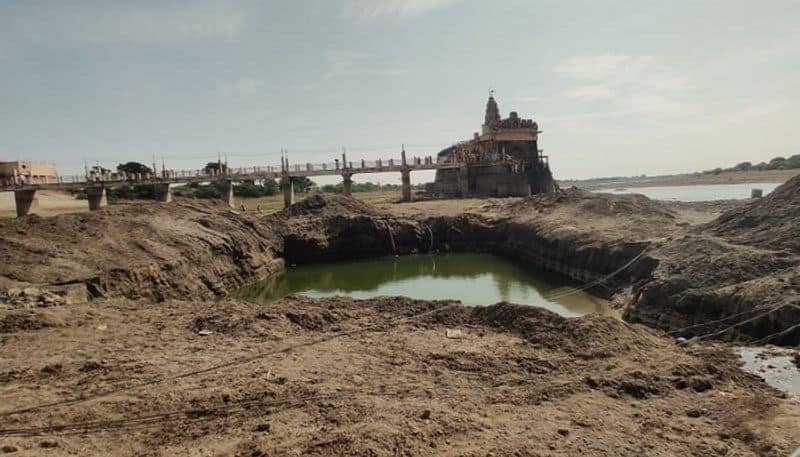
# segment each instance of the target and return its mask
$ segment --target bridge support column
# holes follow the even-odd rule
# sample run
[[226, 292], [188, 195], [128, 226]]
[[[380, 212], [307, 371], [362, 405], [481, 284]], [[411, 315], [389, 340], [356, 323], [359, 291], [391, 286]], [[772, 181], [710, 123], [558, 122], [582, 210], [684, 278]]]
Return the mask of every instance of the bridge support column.
[[407, 202], [411, 202], [411, 191], [410, 174], [410, 170], [406, 169], [401, 171], [402, 189], [402, 201]]
[[343, 195], [348, 197], [352, 196], [352, 174], [345, 173], [345, 174], [341, 175], [343, 176]]
[[172, 191], [170, 187], [170, 183], [158, 183], [154, 185], [154, 193], [156, 201], [166, 203], [173, 202], [173, 195]]
[[234, 190], [233, 181], [229, 180], [222, 180], [220, 182], [221, 198], [231, 207], [235, 207], [234, 194]]
[[85, 189], [87, 196], [90, 210], [95, 211], [107, 206], [107, 198], [106, 189], [103, 187], [88, 187]]
[[283, 192], [284, 203], [284, 207], [290, 207], [294, 202], [294, 189], [293, 185], [292, 178], [288, 176], [284, 176], [281, 180], [280, 184]]
[[36, 189], [27, 189], [25, 190], [15, 190], [14, 192], [17, 216], [22, 217], [37, 211], [39, 207], [39, 203]]

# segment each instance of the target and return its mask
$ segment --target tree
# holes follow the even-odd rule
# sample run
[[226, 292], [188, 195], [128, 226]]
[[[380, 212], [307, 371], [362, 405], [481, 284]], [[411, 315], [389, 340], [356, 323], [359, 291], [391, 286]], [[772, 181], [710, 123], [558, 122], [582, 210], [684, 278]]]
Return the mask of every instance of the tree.
[[280, 187], [277, 181], [271, 178], [263, 179], [262, 186], [264, 187], [266, 195], [277, 195], [280, 191]]
[[776, 169], [785, 169], [786, 167], [786, 159], [782, 157], [776, 157], [772, 159], [771, 159], [769, 163], [769, 169], [775, 170]]
[[116, 167], [118, 172], [127, 174], [128, 175], [142, 174], [143, 175], [148, 174], [152, 174], [152, 170], [144, 164], [137, 162], [131, 162], [133, 161], [122, 164], [120, 164]]
[[227, 172], [228, 168], [225, 163], [213, 162], [208, 162], [203, 169], [205, 174], [223, 174]]
[[89, 174], [92, 175], [104, 175], [111, 172], [111, 170], [105, 168], [99, 165], [94, 165], [96, 166], [92, 166], [89, 170]]
[[738, 164], [733, 167], [733, 170], [738, 171], [746, 171], [751, 169], [752, 167], [752, 163], [748, 161], [744, 162], [742, 162]]
[[254, 198], [278, 194], [280, 190], [278, 185], [274, 179], [264, 180], [264, 184], [257, 185], [249, 182], [245, 182], [234, 186], [234, 195], [244, 197], [250, 197]]
[[314, 182], [307, 177], [297, 177], [292, 179], [293, 186], [295, 191], [302, 192], [306, 192], [312, 187], [316, 185]]

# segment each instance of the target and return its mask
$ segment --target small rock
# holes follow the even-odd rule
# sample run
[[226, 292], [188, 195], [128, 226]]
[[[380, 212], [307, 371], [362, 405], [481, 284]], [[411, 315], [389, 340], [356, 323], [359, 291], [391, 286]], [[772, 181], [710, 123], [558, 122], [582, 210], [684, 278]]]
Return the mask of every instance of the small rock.
[[40, 447], [43, 448], [55, 448], [59, 447], [59, 444], [57, 442], [51, 441], [43, 441], [40, 443]]
[[421, 413], [420, 417], [421, 419], [426, 420], [430, 418], [431, 416], [431, 411], [429, 410], [425, 410]]
[[569, 429], [564, 428], [560, 428], [556, 431], [561, 435], [564, 436], [568, 436], [570, 432]]
[[0, 449], [3, 453], [13, 453], [18, 451], [18, 448], [14, 446], [8, 445], [6, 445], [1, 448]]
[[446, 329], [446, 336], [447, 338], [456, 339], [460, 339], [464, 337], [463, 332], [459, 329]]
[[269, 423], [264, 423], [257, 425], [254, 429], [255, 432], [269, 432], [271, 429], [271, 424]]
[[33, 298], [39, 295], [39, 290], [35, 288], [31, 287], [27, 287], [22, 290], [22, 295]]
[[687, 409], [686, 415], [689, 417], [693, 418], [697, 418], [701, 416], [702, 415], [702, 411], [698, 409], [693, 409], [695, 408], [688, 410]]
[[205, 329], [202, 329], [197, 332], [198, 335], [203, 336], [211, 335], [213, 332], [213, 331]]

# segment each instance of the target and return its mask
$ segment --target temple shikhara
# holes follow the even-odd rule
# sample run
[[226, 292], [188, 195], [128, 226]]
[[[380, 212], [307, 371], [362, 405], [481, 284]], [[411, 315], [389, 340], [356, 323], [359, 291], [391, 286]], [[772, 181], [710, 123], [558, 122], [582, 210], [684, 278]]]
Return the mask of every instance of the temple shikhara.
[[[543, 156], [538, 146], [539, 126], [533, 119], [521, 119], [515, 111], [510, 112], [508, 118], [502, 119], [496, 99], [490, 94], [486, 107], [484, 122], [480, 133], [476, 132], [471, 140], [458, 143], [439, 152], [436, 162], [443, 166], [437, 170], [435, 182], [428, 189], [430, 193], [446, 196], [492, 196], [496, 197], [517, 196], [527, 196], [533, 194], [553, 192], [556, 187], [549, 166], [547, 156]], [[454, 163], [453, 167], [446, 166]]]

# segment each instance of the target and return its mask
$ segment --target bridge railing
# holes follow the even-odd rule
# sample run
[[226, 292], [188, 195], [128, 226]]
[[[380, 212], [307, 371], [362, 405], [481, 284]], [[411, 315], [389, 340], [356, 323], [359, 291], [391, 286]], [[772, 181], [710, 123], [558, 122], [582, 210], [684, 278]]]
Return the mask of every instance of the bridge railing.
[[[283, 171], [280, 166], [269, 166], [235, 167], [226, 168], [221, 171], [214, 169], [203, 169], [163, 170], [152, 173], [99, 172], [93, 171], [86, 175], [65, 175], [46, 180], [32, 179], [26, 176], [0, 177], [0, 188], [9, 190], [19, 187], [34, 185], [72, 184], [77, 185], [84, 184], [88, 185], [106, 183], [118, 184], [129, 183], [157, 183], [166, 181], [179, 182], [186, 180], [206, 180], [210, 181], [227, 177], [234, 178], [248, 176], [279, 177]], [[289, 164], [288, 168], [289, 172], [303, 173], [316, 172], [344, 173], [350, 171], [357, 174], [359, 170], [378, 170], [400, 166], [403, 161], [399, 158], [381, 159], [373, 161], [357, 160], [344, 162], [337, 160], [330, 162]], [[407, 157], [407, 166], [435, 165], [436, 161], [432, 156], [425, 157]], [[545, 162], [547, 156], [542, 156]]]

